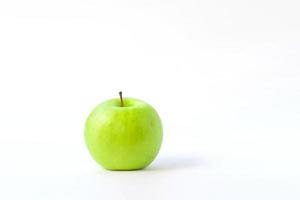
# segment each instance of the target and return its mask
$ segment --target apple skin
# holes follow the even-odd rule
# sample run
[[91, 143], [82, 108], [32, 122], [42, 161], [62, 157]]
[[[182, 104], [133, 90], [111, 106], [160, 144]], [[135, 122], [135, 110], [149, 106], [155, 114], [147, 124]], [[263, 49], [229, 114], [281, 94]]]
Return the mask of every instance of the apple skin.
[[160, 149], [162, 141], [162, 124], [159, 115], [152, 106], [140, 100], [131, 98], [124, 98], [123, 101], [124, 105], [122, 107], [119, 99], [114, 99], [108, 100], [98, 105], [91, 113], [87, 119], [85, 129], [85, 141], [89, 151], [95, 161], [106, 169], [111, 170], [136, 170], [145, 168], [155, 159]]

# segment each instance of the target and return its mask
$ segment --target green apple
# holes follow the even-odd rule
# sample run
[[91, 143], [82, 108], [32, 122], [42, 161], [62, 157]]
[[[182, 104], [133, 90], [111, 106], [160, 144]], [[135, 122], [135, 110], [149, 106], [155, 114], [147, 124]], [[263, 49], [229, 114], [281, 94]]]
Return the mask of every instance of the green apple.
[[162, 124], [159, 116], [153, 107], [143, 101], [132, 98], [122, 98], [122, 92], [120, 92], [120, 99], [114, 99], [108, 100], [98, 105], [91, 113], [87, 119], [85, 129], [85, 141], [89, 151], [95, 161], [108, 170], [133, 170], [142, 169], [149, 165], [155, 158], [159, 152], [162, 141]]

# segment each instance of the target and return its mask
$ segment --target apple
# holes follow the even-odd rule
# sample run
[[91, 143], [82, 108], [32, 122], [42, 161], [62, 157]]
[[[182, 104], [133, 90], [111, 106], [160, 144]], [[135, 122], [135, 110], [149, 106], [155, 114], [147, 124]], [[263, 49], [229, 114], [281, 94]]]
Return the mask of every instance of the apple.
[[119, 91], [120, 99], [110, 99], [100, 104], [91, 112], [86, 121], [85, 130], [85, 141], [88, 149], [94, 160], [108, 170], [136, 170], [145, 168], [155, 159], [160, 149], [162, 141], [162, 124], [159, 116], [155, 109], [144, 101], [132, 98], [122, 98], [122, 92]]

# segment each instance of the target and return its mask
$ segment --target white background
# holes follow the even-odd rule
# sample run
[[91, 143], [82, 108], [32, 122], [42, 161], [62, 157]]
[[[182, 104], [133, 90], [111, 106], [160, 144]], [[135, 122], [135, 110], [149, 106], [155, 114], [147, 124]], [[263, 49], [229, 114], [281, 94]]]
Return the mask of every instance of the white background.
[[[53, 0], [49, 1], [33, 0], [0, 0], [0, 199], [58, 200], [145, 199], [250, 200], [282, 199], [295, 200], [300, 198], [300, 49], [300, 3], [296, 0], [241, 0], [184, 1], [164, 0], [114, 0], [110, 1], [88, 0]], [[143, 171], [123, 172], [105, 171], [92, 160], [86, 149], [83, 138], [84, 122], [89, 113], [99, 102], [117, 96], [118, 90], [123, 90], [124, 95], [142, 99], [153, 105], [160, 114], [164, 125], [164, 141], [160, 154], [150, 167]]]

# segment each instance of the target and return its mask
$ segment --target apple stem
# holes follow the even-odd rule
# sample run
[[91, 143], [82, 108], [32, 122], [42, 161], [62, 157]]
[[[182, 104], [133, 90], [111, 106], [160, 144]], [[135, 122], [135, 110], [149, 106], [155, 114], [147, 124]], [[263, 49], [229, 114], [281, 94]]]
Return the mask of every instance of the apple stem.
[[122, 91], [120, 91], [119, 94], [121, 102], [121, 107], [123, 107], [124, 106], [122, 94]]

